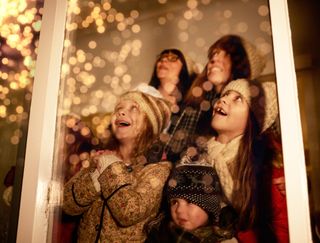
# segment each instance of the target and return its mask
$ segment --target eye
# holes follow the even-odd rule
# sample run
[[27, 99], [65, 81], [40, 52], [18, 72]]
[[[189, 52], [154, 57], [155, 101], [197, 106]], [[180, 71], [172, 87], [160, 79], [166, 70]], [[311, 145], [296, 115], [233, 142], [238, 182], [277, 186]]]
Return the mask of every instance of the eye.
[[119, 112], [122, 108], [122, 106], [118, 106], [116, 107], [115, 107], [114, 111], [117, 112]]
[[133, 105], [131, 108], [131, 111], [134, 112], [139, 112], [140, 111], [138, 106], [137, 105]]
[[223, 95], [220, 96], [220, 98], [228, 96], [230, 93], [230, 89], [228, 92], [227, 90], [224, 94], [223, 92]]
[[243, 97], [240, 95], [236, 95], [234, 99], [234, 100], [238, 102], [242, 102], [243, 101]]
[[178, 204], [178, 201], [175, 199], [171, 199], [170, 202], [170, 206], [173, 206]]

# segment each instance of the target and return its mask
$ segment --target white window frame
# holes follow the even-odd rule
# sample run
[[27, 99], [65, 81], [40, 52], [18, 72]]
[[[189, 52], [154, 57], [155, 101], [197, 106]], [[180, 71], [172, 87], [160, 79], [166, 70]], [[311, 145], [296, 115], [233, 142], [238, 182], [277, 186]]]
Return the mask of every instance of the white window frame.
[[[49, 189], [52, 175], [55, 133], [60, 73], [67, 7], [67, 0], [45, 0], [43, 17], [36, 68], [31, 107], [22, 190], [17, 236], [17, 242], [22, 243], [26, 242], [39, 243], [47, 242], [47, 235], [49, 222], [48, 197], [50, 193]], [[287, 0], [269, 0], [277, 81], [279, 101], [281, 130], [283, 145], [283, 153], [285, 168], [287, 201], [288, 207], [290, 239], [290, 243], [312, 242], [310, 223], [308, 193], [306, 172], [298, 98], [297, 88], [288, 11]]]

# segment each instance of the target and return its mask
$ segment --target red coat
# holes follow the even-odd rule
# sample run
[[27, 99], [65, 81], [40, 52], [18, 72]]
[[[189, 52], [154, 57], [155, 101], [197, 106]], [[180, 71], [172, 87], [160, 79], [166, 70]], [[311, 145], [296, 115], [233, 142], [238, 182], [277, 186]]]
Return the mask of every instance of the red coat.
[[[288, 221], [287, 210], [286, 198], [279, 190], [275, 184], [271, 184], [271, 196], [272, 218], [272, 226], [274, 230], [274, 233], [278, 243], [288, 243], [289, 241]], [[256, 233], [252, 230], [243, 231], [239, 232], [237, 236], [239, 243], [258, 243]], [[273, 167], [272, 172], [272, 180], [284, 176], [284, 172], [283, 168], [279, 168]]]

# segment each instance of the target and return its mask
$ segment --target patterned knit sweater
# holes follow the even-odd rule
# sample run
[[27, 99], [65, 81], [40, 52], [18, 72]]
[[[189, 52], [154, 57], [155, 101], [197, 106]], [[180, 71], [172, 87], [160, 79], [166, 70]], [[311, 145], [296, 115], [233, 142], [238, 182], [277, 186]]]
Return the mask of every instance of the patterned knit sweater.
[[146, 236], [143, 230], [145, 224], [155, 217], [159, 209], [162, 195], [162, 190], [171, 168], [170, 162], [161, 162], [144, 166], [139, 166], [128, 169], [122, 161], [115, 162], [108, 166], [98, 178], [101, 188], [101, 192], [97, 192], [90, 175], [93, 171], [88, 168], [82, 170], [67, 183], [64, 188], [64, 197], [63, 208], [66, 213], [72, 215], [78, 215], [83, 214], [78, 231], [78, 242], [82, 243], [95, 242], [122, 242], [144, 242]]

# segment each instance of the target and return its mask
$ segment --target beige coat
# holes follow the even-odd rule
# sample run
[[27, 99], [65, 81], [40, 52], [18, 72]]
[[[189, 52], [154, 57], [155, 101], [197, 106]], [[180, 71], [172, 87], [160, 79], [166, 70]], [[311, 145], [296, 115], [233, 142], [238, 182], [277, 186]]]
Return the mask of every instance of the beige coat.
[[159, 209], [162, 196], [163, 187], [170, 173], [171, 165], [169, 162], [162, 162], [134, 168], [132, 172], [121, 162], [115, 162], [106, 168], [98, 179], [101, 186], [101, 194], [96, 191], [90, 176], [90, 169], [83, 169], [66, 184], [64, 190], [64, 199], [63, 208], [65, 212], [71, 215], [78, 215], [83, 214], [78, 231], [78, 242], [89, 243], [94, 243], [100, 230], [99, 242], [107, 243], [111, 242], [115, 243], [134, 242], [144, 242], [146, 236], [143, 230], [145, 224], [155, 217]]

